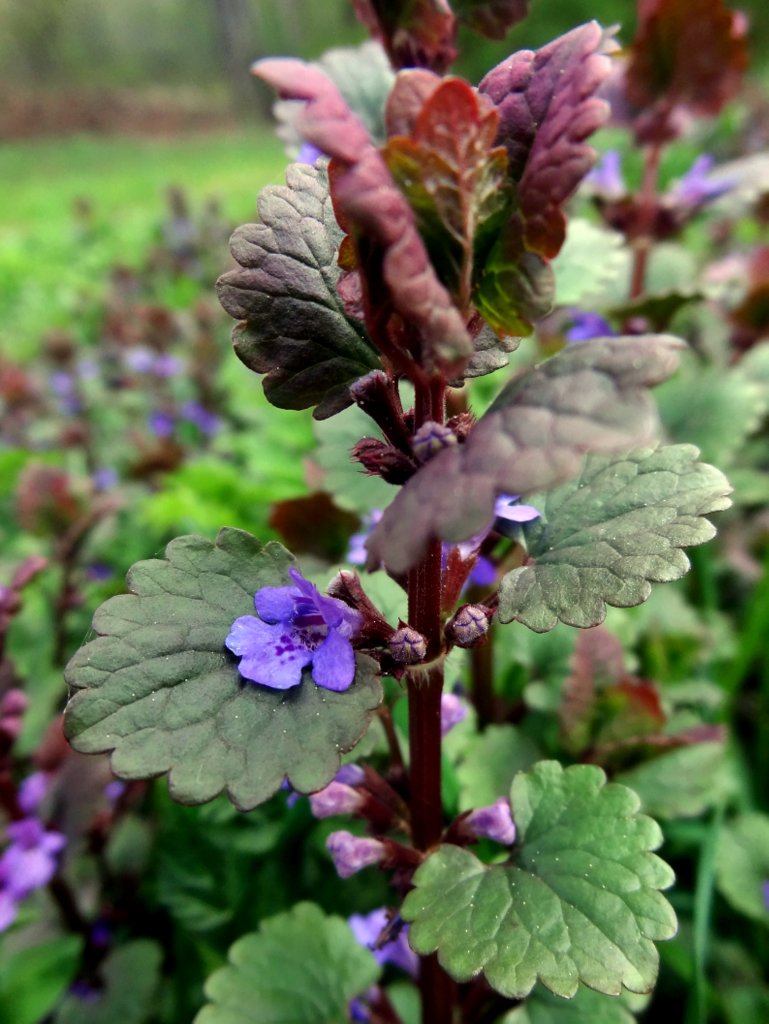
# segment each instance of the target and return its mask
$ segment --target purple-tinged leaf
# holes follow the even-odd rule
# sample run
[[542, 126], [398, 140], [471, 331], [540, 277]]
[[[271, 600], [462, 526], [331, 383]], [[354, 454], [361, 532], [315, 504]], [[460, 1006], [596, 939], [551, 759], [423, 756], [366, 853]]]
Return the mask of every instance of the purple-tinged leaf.
[[331, 166], [332, 195], [338, 220], [353, 236], [364, 288], [364, 303], [372, 339], [392, 352], [393, 338], [383, 337], [392, 312], [400, 315], [418, 335], [408, 341], [410, 355], [418, 358], [428, 372], [441, 371], [451, 376], [459, 372], [473, 348], [463, 319], [436, 275], [418, 231], [413, 211], [395, 184], [378, 150], [373, 146], [361, 121], [349, 111], [334, 84], [320, 70], [295, 59], [277, 59], [258, 62], [254, 72], [278, 90], [283, 97], [308, 101], [297, 122], [304, 137], [334, 159]]
[[526, 247], [548, 258], [557, 254], [565, 238], [565, 218], [560, 208], [592, 165], [596, 153], [583, 141], [606, 121], [609, 111], [607, 104], [594, 95], [609, 74], [610, 62], [602, 52], [605, 42], [604, 32], [596, 22], [590, 22], [564, 35], [537, 51], [520, 51], [500, 64], [485, 76], [478, 88], [496, 104], [500, 114], [500, 127], [497, 141], [507, 148], [512, 179], [518, 183], [518, 194]]
[[443, 81], [440, 76], [423, 69], [408, 69], [399, 72], [387, 101], [385, 112], [385, 123], [388, 137], [399, 135], [411, 136], [415, 129], [417, 119], [425, 104]]
[[744, 15], [729, 9], [723, 0], [640, 0], [638, 30], [632, 45], [630, 62], [627, 69], [626, 86], [628, 98], [640, 110], [658, 105], [667, 112], [674, 104], [684, 104], [697, 114], [714, 117], [739, 90], [748, 62]]
[[466, 540], [491, 525], [496, 497], [503, 492], [525, 495], [550, 488], [581, 473], [586, 452], [611, 453], [626, 450], [653, 437], [657, 422], [655, 407], [646, 389], [668, 377], [676, 367], [683, 343], [670, 336], [638, 336], [592, 340], [565, 350], [509, 384], [486, 413], [471, 430], [465, 443], [439, 453], [416, 473], [385, 512], [367, 542], [370, 567], [383, 562], [393, 573], [404, 573], [420, 559], [431, 537], [453, 542]]
[[463, 80], [451, 77], [433, 89], [415, 118], [410, 136], [399, 135], [390, 139], [384, 150], [385, 162], [416, 214], [417, 223], [433, 262], [463, 311], [468, 311], [472, 292], [475, 244], [484, 224], [502, 212], [507, 202], [505, 191], [507, 157], [504, 147], [493, 147], [499, 118], [494, 106]]
[[424, 67], [442, 74], [458, 56], [455, 44], [456, 20], [446, 0], [353, 0], [353, 7], [359, 19], [383, 46], [395, 68], [414, 67]]
[[286, 170], [286, 185], [265, 188], [257, 200], [261, 222], [238, 227], [231, 240], [232, 254], [241, 267], [223, 275], [217, 283], [218, 296], [227, 313], [241, 321], [232, 331], [236, 353], [249, 369], [265, 374], [264, 389], [269, 402], [279, 407], [297, 409], [317, 405], [315, 417], [324, 418], [351, 404], [347, 385], [380, 364], [361, 324], [348, 316], [335, 288], [340, 272], [335, 259], [342, 236], [332, 210], [325, 170], [295, 163]]
[[452, 7], [459, 20], [475, 31], [490, 38], [502, 39], [511, 27], [524, 19], [528, 13], [528, 0], [452, 0]]

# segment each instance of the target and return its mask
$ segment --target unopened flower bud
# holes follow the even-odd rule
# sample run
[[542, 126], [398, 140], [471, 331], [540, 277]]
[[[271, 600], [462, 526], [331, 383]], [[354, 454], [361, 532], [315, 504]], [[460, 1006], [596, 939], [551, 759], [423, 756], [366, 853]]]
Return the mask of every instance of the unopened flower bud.
[[363, 438], [352, 447], [351, 457], [362, 465], [368, 474], [381, 476], [386, 482], [398, 485], [405, 483], [413, 474], [415, 470], [415, 465], [411, 459], [392, 445], [374, 438]]
[[394, 632], [390, 638], [389, 643], [390, 652], [394, 660], [400, 664], [411, 665], [423, 661], [427, 652], [427, 644], [425, 638], [418, 632], [409, 626], [403, 626]]
[[412, 439], [412, 447], [415, 455], [419, 461], [423, 463], [427, 461], [443, 449], [451, 447], [457, 444], [457, 438], [450, 427], [431, 421], [427, 421], [417, 430]]
[[468, 648], [478, 645], [488, 633], [490, 623], [489, 622], [488, 609], [482, 605], [464, 605], [456, 613], [446, 626], [446, 634], [450, 641], [459, 647]]
[[385, 858], [386, 846], [378, 840], [358, 837], [346, 830], [331, 832], [326, 841], [326, 846], [333, 860], [337, 872], [341, 878], [348, 878], [363, 868], [379, 863]]
[[516, 835], [516, 828], [512, 818], [510, 804], [507, 798], [501, 797], [491, 805], [472, 811], [465, 821], [465, 827], [473, 834], [479, 838], [488, 838], [506, 845], [513, 845]]
[[318, 819], [344, 814], [354, 814], [360, 807], [363, 801], [361, 793], [356, 789], [341, 782], [333, 781], [329, 785], [309, 797], [312, 814]]

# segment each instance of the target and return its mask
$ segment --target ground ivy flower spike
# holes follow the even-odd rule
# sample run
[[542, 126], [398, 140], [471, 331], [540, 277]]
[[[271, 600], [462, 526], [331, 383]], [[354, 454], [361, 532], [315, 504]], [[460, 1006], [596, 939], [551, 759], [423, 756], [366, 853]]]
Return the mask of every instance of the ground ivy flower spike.
[[295, 585], [282, 587], [265, 587], [256, 592], [254, 602], [259, 617], [249, 615], [236, 618], [225, 641], [227, 648], [241, 659], [239, 669], [241, 676], [251, 682], [277, 689], [288, 689], [302, 683], [302, 668], [312, 664], [312, 678], [318, 686], [335, 691], [344, 691], [351, 686], [356, 669], [351, 639], [361, 626], [361, 615], [338, 599], [322, 596], [314, 585], [305, 579], [298, 570], [293, 567], [288, 571]]

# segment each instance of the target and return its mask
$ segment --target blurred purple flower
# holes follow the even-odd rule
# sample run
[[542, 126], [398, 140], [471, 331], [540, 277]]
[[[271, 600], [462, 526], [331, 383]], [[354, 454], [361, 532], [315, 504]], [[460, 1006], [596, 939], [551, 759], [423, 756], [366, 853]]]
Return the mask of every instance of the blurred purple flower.
[[154, 361], [154, 354], [150, 349], [142, 347], [134, 347], [125, 351], [123, 358], [126, 366], [133, 371], [137, 373], [144, 373], [148, 374], [152, 372]]
[[183, 367], [183, 362], [177, 357], [167, 353], [161, 353], [155, 357], [152, 366], [151, 372], [156, 376], [163, 379], [174, 377], [182, 371]]
[[295, 585], [280, 587], [265, 587], [256, 592], [254, 602], [259, 618], [249, 615], [236, 618], [224, 643], [232, 653], [241, 658], [239, 669], [241, 676], [255, 683], [279, 689], [287, 689], [302, 683], [302, 668], [312, 664], [312, 678], [318, 686], [335, 691], [344, 691], [353, 683], [355, 663], [351, 639], [360, 627], [361, 615], [338, 599], [321, 595], [315, 586], [306, 580], [296, 568], [288, 570]]
[[158, 438], [168, 438], [173, 434], [175, 427], [175, 421], [173, 416], [166, 412], [158, 411], [153, 413], [148, 417], [147, 424], [150, 431]]
[[762, 891], [764, 906], [767, 911], [769, 911], [769, 879], [763, 883], [762, 887]]
[[600, 159], [594, 168], [586, 175], [584, 182], [591, 186], [594, 192], [607, 200], [618, 200], [627, 194], [627, 187], [624, 181], [621, 168], [621, 154], [615, 150], [608, 150]]
[[115, 571], [111, 566], [105, 563], [97, 562], [93, 562], [86, 566], [85, 571], [86, 577], [93, 582], [105, 582], [111, 579], [115, 576]]
[[304, 141], [297, 155], [296, 162], [313, 165], [318, 159], [324, 155], [322, 151], [310, 143]]
[[42, 771], [37, 771], [26, 777], [19, 786], [17, 797], [20, 808], [27, 815], [32, 815], [37, 811], [48, 790], [50, 782], [48, 775]]
[[502, 494], [496, 499], [494, 512], [496, 520], [502, 520], [514, 523], [524, 523], [532, 521], [540, 517], [541, 513], [533, 506], [520, 503], [517, 495]]
[[350, 1020], [354, 1024], [366, 1024], [370, 1019], [370, 1011], [361, 999], [355, 998], [349, 1002], [348, 1009]]
[[309, 796], [310, 805], [313, 816], [318, 819], [322, 819], [343, 814], [353, 814], [362, 806], [363, 796], [356, 788], [337, 781], [333, 781], [327, 786]]
[[495, 583], [497, 576], [497, 569], [493, 562], [485, 556], [481, 555], [478, 558], [468, 578], [468, 584], [480, 587], [486, 587], [491, 586]]
[[441, 723], [441, 735], [444, 736], [467, 717], [467, 705], [459, 696], [453, 693], [443, 693], [441, 696], [441, 705], [440, 709]]
[[198, 402], [190, 400], [184, 403], [181, 408], [181, 414], [184, 419], [197, 427], [204, 435], [209, 437], [214, 435], [221, 427], [221, 419], [215, 414]]
[[332, 858], [337, 872], [341, 878], [347, 878], [366, 867], [375, 865], [383, 860], [387, 849], [379, 840], [358, 837], [347, 831], [341, 830], [330, 833], [326, 841], [326, 846]]
[[73, 415], [80, 411], [81, 405], [77, 392], [76, 381], [71, 373], [61, 370], [56, 370], [49, 375], [49, 383], [52, 391], [57, 398], [60, 411], [69, 415]]
[[111, 803], [115, 803], [125, 792], [127, 788], [127, 783], [118, 779], [114, 779], [109, 783], [107, 784], [104, 790], [104, 797]]
[[34, 890], [47, 884], [56, 872], [58, 854], [66, 843], [65, 835], [52, 831], [47, 831], [37, 818], [29, 817], [6, 825], [6, 834], [11, 841], [0, 857], [0, 931], [9, 926], [16, 917], [18, 904]]
[[606, 319], [596, 313], [573, 308], [570, 312], [571, 326], [565, 333], [566, 340], [572, 343], [588, 341], [594, 338], [616, 336], [617, 332], [613, 329]]
[[368, 514], [363, 516], [361, 531], [350, 536], [346, 558], [347, 562], [354, 565], [360, 565], [365, 564], [368, 554], [365, 543], [371, 531], [380, 520], [383, 513], [378, 509], [374, 509]]
[[379, 908], [365, 915], [353, 914], [348, 918], [348, 922], [358, 944], [370, 950], [379, 965], [392, 964], [416, 978], [418, 973], [419, 959], [407, 942], [408, 926], [403, 924], [394, 938], [380, 946], [376, 944], [390, 921], [390, 916], [385, 908]]
[[728, 179], [713, 179], [708, 176], [715, 165], [715, 159], [709, 154], [702, 154], [696, 158], [691, 167], [673, 186], [667, 193], [666, 197], [674, 206], [699, 207], [713, 201], [730, 190], [733, 186], [733, 182]]
[[105, 491], [110, 489], [116, 485], [119, 478], [115, 469], [111, 467], [102, 467], [91, 473], [91, 481], [96, 491]]
[[515, 825], [512, 819], [510, 804], [507, 798], [501, 797], [491, 805], [472, 811], [465, 820], [465, 824], [469, 831], [480, 838], [488, 838], [506, 845], [510, 845], [515, 841], [516, 831]]

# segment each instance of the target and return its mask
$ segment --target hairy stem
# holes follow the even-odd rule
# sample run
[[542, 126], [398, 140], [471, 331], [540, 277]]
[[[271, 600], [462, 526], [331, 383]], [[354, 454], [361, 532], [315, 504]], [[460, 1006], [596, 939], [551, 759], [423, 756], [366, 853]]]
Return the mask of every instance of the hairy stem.
[[633, 243], [633, 262], [629, 298], [634, 300], [644, 294], [648, 259], [654, 241], [653, 230], [656, 205], [658, 175], [662, 149], [659, 144], [649, 145], [645, 151], [645, 159], [642, 186], [640, 196], [640, 208], [638, 234]]
[[[427, 666], [408, 672], [410, 775], [410, 803], [413, 843], [418, 850], [426, 851], [439, 842], [443, 829], [441, 789], [441, 743], [440, 714], [443, 683], [441, 596], [442, 592], [441, 542], [433, 538], [422, 561], [411, 570], [408, 577], [409, 624], [425, 637], [427, 644]], [[422, 1009], [422, 1021], [427, 1024], [451, 1024], [456, 998], [456, 986], [439, 965], [435, 956], [422, 958], [419, 981]], [[445, 388], [443, 381], [417, 381], [415, 398], [415, 424], [417, 428], [428, 420], [443, 423]]]

